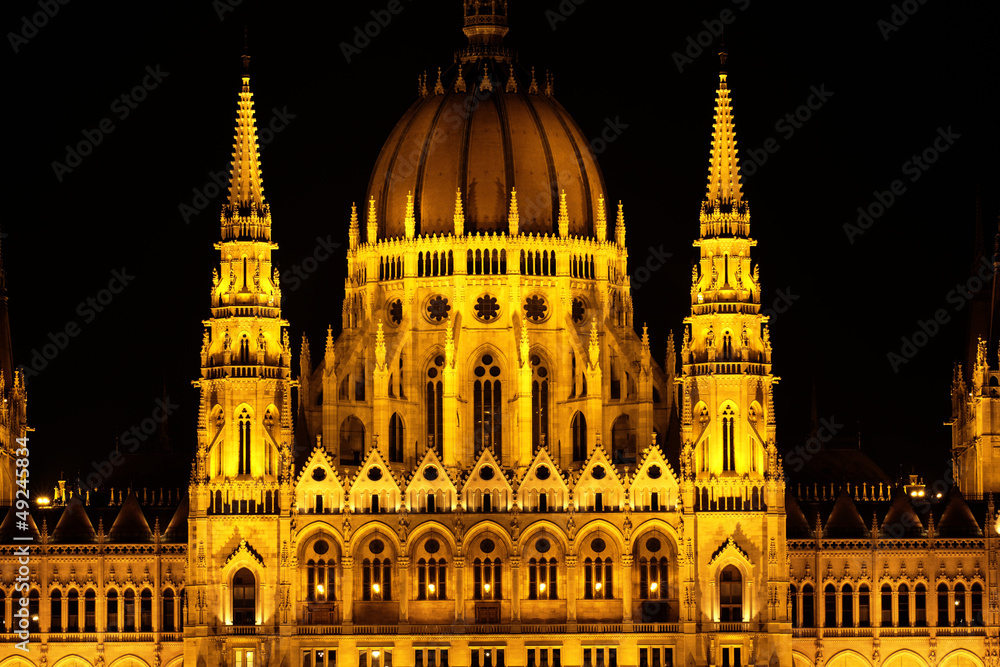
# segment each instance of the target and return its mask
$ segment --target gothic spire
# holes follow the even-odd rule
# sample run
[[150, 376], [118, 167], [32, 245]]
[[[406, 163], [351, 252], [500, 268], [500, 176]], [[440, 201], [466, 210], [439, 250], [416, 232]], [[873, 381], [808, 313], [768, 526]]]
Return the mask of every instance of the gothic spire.
[[225, 217], [230, 218], [234, 216], [266, 217], [267, 209], [264, 198], [253, 96], [250, 87], [249, 65], [250, 57], [244, 54], [243, 58], [244, 68], [241, 78], [242, 84], [238, 105], [234, 141], [234, 147], [229, 186], [229, 197], [225, 210]]
[[739, 205], [742, 201], [742, 196], [735, 129], [727, 78], [726, 63], [728, 54], [723, 50], [720, 54], [719, 86], [717, 90], [712, 144], [710, 158], [707, 201], [710, 205]]

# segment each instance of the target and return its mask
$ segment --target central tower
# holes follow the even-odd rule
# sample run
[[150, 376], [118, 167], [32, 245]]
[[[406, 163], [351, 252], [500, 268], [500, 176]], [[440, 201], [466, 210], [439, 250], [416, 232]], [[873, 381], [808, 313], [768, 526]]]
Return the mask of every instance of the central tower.
[[525, 470], [539, 449], [546, 448], [559, 465], [581, 466], [599, 443], [617, 464], [636, 466], [641, 446], [666, 433], [675, 394], [669, 377], [651, 361], [647, 335], [641, 338], [633, 328], [623, 205], [608, 204], [602, 175], [585, 135], [556, 98], [553, 77], [516, 63], [504, 41], [507, 30], [507, 2], [468, 0], [463, 5], [463, 31], [468, 41], [447, 67], [418, 76], [417, 99], [390, 133], [371, 174], [365, 205], [351, 209], [347, 276], [341, 336], [328, 335], [321, 368], [313, 368], [308, 345], [304, 348], [300, 398], [311, 443], [319, 435], [324, 448], [346, 466], [359, 467], [376, 444], [385, 460], [407, 471], [431, 448], [451, 470], [471, 468], [487, 450], [506, 469]]
[[[737, 143], [724, 53], [720, 53], [722, 63], [717, 91], [706, 197], [701, 206], [699, 236], [694, 242], [700, 256], [692, 272], [690, 317], [685, 318], [682, 348], [681, 487], [685, 525], [694, 528], [688, 545], [693, 557], [686, 581], [689, 619], [718, 632], [713, 649], [723, 664], [740, 664], [741, 655], [791, 655], [791, 621], [787, 604], [789, 589], [786, 549], [784, 477], [775, 442], [773, 387], [778, 379], [771, 374], [771, 348], [766, 315], [761, 314], [759, 268], [751, 262], [750, 211], [741, 189]], [[746, 632], [766, 631], [766, 645], [754, 647], [746, 643]]]

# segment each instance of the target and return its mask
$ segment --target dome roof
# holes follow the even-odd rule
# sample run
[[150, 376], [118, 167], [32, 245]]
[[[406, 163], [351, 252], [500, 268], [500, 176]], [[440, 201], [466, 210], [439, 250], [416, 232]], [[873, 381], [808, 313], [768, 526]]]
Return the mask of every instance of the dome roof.
[[866, 538], [870, 536], [870, 532], [847, 490], [842, 490], [828, 518], [824, 531], [824, 536], [833, 539]]
[[466, 232], [506, 231], [512, 189], [516, 189], [521, 233], [556, 233], [561, 193], [565, 189], [570, 235], [593, 236], [599, 196], [604, 195], [603, 178], [585, 135], [553, 95], [550, 82], [537, 83], [533, 70], [516, 73], [508, 51], [500, 44], [506, 31], [506, 16], [476, 16], [476, 32], [470, 32], [470, 14], [465, 17], [470, 44], [459, 53], [458, 63], [439, 76], [436, 85], [420, 84], [420, 96], [393, 129], [377, 160], [368, 188], [368, 201], [374, 198], [378, 238], [404, 237], [408, 195], [412, 193], [417, 234], [453, 234], [457, 190], [461, 190]]

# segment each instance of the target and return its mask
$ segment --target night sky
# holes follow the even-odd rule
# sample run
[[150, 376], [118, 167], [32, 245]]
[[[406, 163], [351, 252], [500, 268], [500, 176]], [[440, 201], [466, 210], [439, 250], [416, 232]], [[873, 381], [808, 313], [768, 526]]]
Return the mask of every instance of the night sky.
[[[555, 71], [555, 93], [589, 138], [615, 126], [599, 157], [610, 199], [625, 201], [637, 327], [648, 321], [655, 356], [662, 363], [668, 330], [679, 331], [689, 308], [689, 286], [700, 203], [704, 198], [719, 47], [713, 32], [725, 21], [729, 78], [766, 306], [779, 302], [772, 326], [779, 447], [789, 449], [806, 442], [813, 407], [847, 439], [860, 433], [863, 448], [891, 475], [914, 468], [930, 483], [942, 476], [949, 457], [950, 380], [953, 362], [966, 359], [968, 301], [948, 294], [972, 276], [977, 190], [981, 190], [987, 254], [991, 254], [1000, 198], [995, 33], [1000, 6], [994, 2], [829, 3], [536, 1], [513, 0], [508, 40], [523, 67]], [[122, 433], [150, 418], [164, 396], [170, 397], [169, 444], [154, 436], [138, 444], [137, 453], [161, 453], [118, 474], [116, 482], [184, 487], [194, 447], [202, 320], [207, 318], [221, 195], [213, 195], [213, 175], [229, 167], [245, 25], [248, 29], [258, 123], [279, 129], [262, 148], [265, 193], [271, 205], [282, 273], [312, 257], [321, 240], [342, 245], [293, 291], [282, 281], [298, 371], [298, 339], [306, 331], [318, 356], [328, 322], [339, 331], [350, 204], [364, 199], [371, 169], [386, 137], [416, 96], [418, 74], [426, 70], [431, 81], [463, 43], [460, 2], [407, 2], [359, 53], [342, 48], [390, 2], [280, 3], [225, 2], [145, 3], [4, 2], [5, 172], [4, 204], [0, 211], [16, 363], [38, 370], [28, 381], [34, 484], [43, 489], [63, 472], [70, 478], [107, 459]], [[948, 318], [911, 359], [893, 369], [888, 357], [942, 308]], [[843, 228], [878, 199], [895, 198], [859, 235]], [[644, 282], [634, 270], [663, 252], [672, 256]], [[89, 155], [68, 161], [66, 150], [89, 138], [100, 139]], [[65, 344], [43, 369], [37, 355], [54, 338]], [[928, 150], [934, 164], [912, 161]]]

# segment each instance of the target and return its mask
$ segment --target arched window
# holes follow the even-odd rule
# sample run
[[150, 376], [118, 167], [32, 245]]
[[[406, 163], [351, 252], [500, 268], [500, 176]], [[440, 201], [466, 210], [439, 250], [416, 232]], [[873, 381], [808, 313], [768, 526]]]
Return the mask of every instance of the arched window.
[[722, 419], [723, 462], [723, 471], [736, 471], [735, 460], [735, 415], [731, 406], [727, 405], [723, 412]]
[[[67, 632], [79, 632], [79, 594], [77, 590], [73, 589], [67, 594], [67, 621], [66, 628]], [[0, 611], [4, 608], [0, 605]]]
[[897, 594], [898, 598], [898, 627], [908, 627], [911, 625], [910, 618], [910, 592], [907, 585], [904, 583], [899, 586]]
[[949, 598], [947, 585], [944, 583], [940, 583], [937, 589], [937, 627], [945, 627], [949, 626]]
[[528, 598], [532, 600], [551, 600], [558, 599], [558, 565], [555, 558], [533, 557], [529, 559], [528, 576], [529, 574]]
[[639, 560], [640, 574], [640, 588], [639, 595], [640, 599], [650, 599], [654, 600], [667, 599], [669, 594], [668, 579], [668, 561], [666, 557], [652, 557], [648, 558], [644, 556]]
[[636, 464], [636, 443], [635, 430], [632, 426], [628, 414], [622, 414], [614, 422], [612, 428], [612, 449], [613, 463], [618, 464]]
[[486, 447], [492, 447], [493, 454], [498, 460], [502, 460], [502, 408], [503, 404], [501, 380], [500, 381], [501, 369], [492, 354], [484, 354], [474, 369], [473, 406], [474, 451], [476, 456]]
[[106, 593], [106, 631], [111, 632], [117, 632], [119, 628], [118, 592], [113, 589]]
[[954, 626], [967, 626], [965, 586], [960, 582], [955, 584], [954, 591]]
[[858, 613], [858, 625], [861, 627], [870, 627], [871, 623], [870, 606], [870, 589], [866, 584], [862, 584], [859, 588]]
[[85, 592], [84, 599], [84, 632], [96, 632], [96, 594], [93, 589], [89, 589]]
[[722, 357], [724, 361], [731, 361], [733, 358], [733, 350], [732, 337], [731, 333], [727, 332], [723, 335]]
[[239, 454], [238, 475], [251, 475], [251, 422], [249, 411], [243, 407], [238, 419], [239, 443]]
[[831, 584], [827, 584], [824, 590], [824, 627], [836, 627], [836, 614], [837, 610], [836, 597], [836, 588]]
[[397, 413], [393, 413], [390, 419], [389, 426], [389, 460], [393, 462], [401, 462], [403, 459], [404, 429], [401, 417]]
[[240, 365], [250, 365], [250, 345], [248, 336], [245, 333], [241, 338], [240, 342], [239, 361]]
[[720, 622], [743, 622], [742, 603], [742, 575], [734, 565], [729, 565], [722, 570], [720, 578]]
[[153, 628], [152, 619], [152, 593], [148, 588], [141, 591], [140, 602], [140, 632], [152, 632]]
[[392, 601], [392, 562], [391, 555], [386, 552], [386, 546], [382, 539], [376, 537], [369, 541], [365, 550], [365, 557], [362, 562], [362, 600], [367, 601]]
[[4, 591], [0, 588], [0, 633], [7, 633], [6, 618], [6, 597]]
[[162, 597], [161, 629], [165, 632], [175, 632], [175, 597], [172, 590], [168, 589], [163, 592]]
[[881, 625], [884, 627], [891, 627], [893, 624], [893, 611], [892, 606], [893, 598], [892, 589], [888, 584], [884, 584], [881, 589]]
[[542, 363], [542, 359], [536, 353], [530, 356], [532, 370], [532, 441], [534, 448], [547, 443], [549, 422], [548, 375], [547, 366]]
[[62, 596], [60, 591], [58, 589], [51, 591], [50, 598], [50, 632], [61, 632], [63, 627], [62, 610]]
[[812, 585], [806, 583], [802, 590], [802, 601], [803, 615], [802, 627], [807, 628], [815, 627], [815, 597]]
[[796, 586], [791, 585], [789, 590], [790, 606], [790, 612], [792, 627], [795, 628], [801, 627], [798, 620], [798, 611], [799, 607], [798, 592]]
[[924, 627], [927, 625], [926, 610], [926, 587], [922, 584], [916, 584], [914, 595], [914, 625], [918, 627]]
[[340, 450], [341, 464], [357, 466], [361, 464], [361, 458], [364, 452], [365, 430], [363, 423], [356, 417], [352, 415], [345, 419], [341, 426], [340, 433]]
[[971, 625], [978, 626], [984, 625], [983, 608], [983, 588], [978, 582], [971, 585]]
[[584, 562], [584, 599], [613, 599], [613, 566], [610, 558], [604, 558], [600, 556], [593, 558], [588, 556]]
[[256, 580], [252, 572], [246, 568], [242, 568], [234, 575], [232, 584], [233, 620], [233, 625], [256, 625]]
[[586, 420], [582, 412], [577, 411], [574, 415], [571, 422], [573, 454], [573, 461], [577, 461], [581, 462], [586, 460], [587, 452], [587, 427]]
[[476, 558], [473, 563], [473, 573], [474, 579], [473, 584], [474, 600], [502, 600], [502, 564], [501, 559], [488, 556], [484, 558]]
[[443, 355], [437, 355], [428, 369], [425, 397], [426, 409], [426, 433], [429, 446], [435, 450], [440, 457], [442, 451], [443, 437], [443, 379], [442, 375], [445, 359]]
[[335, 569], [333, 563], [323, 558], [309, 559], [307, 563], [307, 599], [311, 602], [323, 602], [335, 599]]
[[38, 633], [40, 630], [39, 622], [40, 614], [40, 596], [39, 592], [36, 588], [35, 590], [30, 591], [28, 608], [29, 612], [29, 631]]
[[445, 560], [431, 557], [421, 557], [417, 562], [417, 600], [432, 600], [447, 599], [447, 568]]
[[135, 632], [136, 628], [136, 618], [135, 595], [135, 590], [129, 589], [124, 592], [123, 617], [122, 632]]
[[841, 625], [844, 627], [854, 627], [853, 599], [853, 587], [849, 584], [845, 584], [841, 591]]

